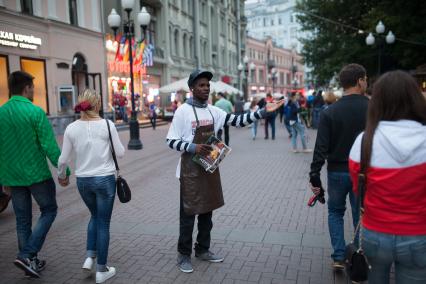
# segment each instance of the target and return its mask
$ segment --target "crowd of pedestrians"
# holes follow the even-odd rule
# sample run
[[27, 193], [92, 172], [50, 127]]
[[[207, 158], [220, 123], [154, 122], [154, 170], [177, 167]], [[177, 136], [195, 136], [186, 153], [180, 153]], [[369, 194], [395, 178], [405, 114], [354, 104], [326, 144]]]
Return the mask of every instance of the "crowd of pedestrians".
[[[251, 101], [249, 111], [243, 111], [244, 102], [238, 98], [233, 107], [224, 94], [219, 94], [220, 99], [213, 105], [208, 102], [212, 72], [196, 70], [189, 76], [188, 84], [193, 96], [176, 109], [166, 139], [168, 147], [182, 153], [175, 173], [180, 183], [179, 234], [177, 248], [177, 266], [182, 272], [189, 273], [193, 271], [191, 259], [193, 244], [193, 232], [196, 218], [198, 230], [195, 243], [195, 256], [201, 260], [216, 263], [225, 259], [210, 250], [213, 211], [224, 205], [219, 168], [211, 173], [206, 171], [193, 161], [194, 155], [209, 155], [213, 149], [206, 141], [211, 136], [224, 136], [225, 143], [229, 145], [229, 127], [251, 126], [252, 140], [256, 139], [259, 120], [264, 120], [265, 139], [275, 138], [275, 122], [278, 114], [291, 140], [293, 152], [298, 153], [298, 137], [301, 142], [302, 152], [309, 153], [305, 131], [308, 126], [318, 130], [309, 176], [311, 191], [318, 196], [325, 187], [321, 180], [321, 169], [327, 161], [327, 197], [328, 223], [332, 249], [332, 265], [334, 269], [343, 269], [345, 265], [344, 215], [348, 195], [351, 208], [353, 228], [361, 224], [360, 235], [354, 236], [355, 243], [361, 245], [370, 264], [369, 277], [371, 283], [389, 283], [390, 267], [395, 264], [395, 283], [426, 283], [426, 131], [426, 101], [415, 81], [408, 73], [394, 70], [381, 76], [373, 86], [371, 99], [366, 96], [368, 80], [366, 70], [358, 64], [350, 64], [343, 67], [339, 74], [339, 81], [345, 92], [338, 101], [333, 93], [318, 91], [307, 97], [295, 92], [277, 101], [269, 94], [263, 99]], [[11, 198], [16, 218], [18, 250], [14, 264], [29, 277], [38, 278], [48, 262], [37, 257], [57, 214], [56, 186], [46, 160], [58, 169], [58, 184], [68, 186], [72, 164], [82, 202], [87, 206], [90, 217], [87, 229], [86, 256], [82, 261], [82, 270], [88, 273], [95, 271], [96, 283], [102, 283], [116, 275], [116, 269], [108, 265], [108, 254], [110, 238], [110, 224], [116, 192], [116, 172], [110, 146], [114, 146], [117, 157], [124, 156], [124, 148], [120, 140], [114, 123], [99, 116], [101, 98], [94, 90], [86, 89], [80, 94], [75, 109], [82, 116], [66, 128], [61, 152], [44, 110], [32, 104], [34, 92], [34, 76], [18, 70], [10, 75], [8, 81], [11, 98], [0, 109], [0, 133], [9, 133], [0, 137], [0, 183], [7, 189], [0, 191], [0, 210], [4, 210]], [[357, 184], [361, 169], [366, 169], [366, 194], [358, 197]], [[42, 213], [32, 229], [32, 197]]]

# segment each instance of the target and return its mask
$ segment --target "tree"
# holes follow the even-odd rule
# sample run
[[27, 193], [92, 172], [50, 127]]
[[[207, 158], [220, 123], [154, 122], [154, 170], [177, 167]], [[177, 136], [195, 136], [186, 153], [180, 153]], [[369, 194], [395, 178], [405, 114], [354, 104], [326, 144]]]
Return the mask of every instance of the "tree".
[[[411, 70], [420, 65], [426, 63], [426, 19], [426, 5], [420, 0], [405, 1], [401, 0], [360, 0], [356, 1], [344, 0], [330, 0], [326, 1], [314, 0], [300, 0], [297, 4], [298, 19], [302, 27], [302, 31], [310, 36], [300, 40], [305, 45], [302, 53], [308, 66], [312, 67], [313, 76], [317, 79], [317, 83], [322, 84], [328, 83], [334, 73], [339, 71], [343, 65], [350, 63], [359, 63], [366, 67], [369, 77], [376, 77], [378, 69], [378, 46], [366, 46], [365, 39], [368, 33], [373, 31], [377, 42], [378, 36], [375, 32], [375, 27], [380, 19], [386, 26], [386, 33], [391, 29], [397, 39], [393, 45], [383, 44], [382, 71], [397, 68]], [[380, 37], [385, 39], [386, 34]]]

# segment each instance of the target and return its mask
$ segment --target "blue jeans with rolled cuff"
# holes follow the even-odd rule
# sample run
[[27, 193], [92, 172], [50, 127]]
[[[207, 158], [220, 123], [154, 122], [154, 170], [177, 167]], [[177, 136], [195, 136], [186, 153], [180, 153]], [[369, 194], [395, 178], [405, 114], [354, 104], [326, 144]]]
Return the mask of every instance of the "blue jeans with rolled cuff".
[[[329, 231], [333, 252], [331, 256], [335, 261], [344, 261], [344, 256], [346, 243], [344, 237], [344, 217], [346, 209], [346, 201], [348, 194], [352, 211], [352, 218], [354, 229], [358, 223], [359, 217], [359, 206], [357, 202], [357, 199], [352, 190], [352, 182], [348, 172], [330, 172], [329, 170], [328, 175], [328, 219]], [[358, 242], [356, 238], [354, 242]], [[352, 232], [351, 236], [353, 236]]]
[[108, 254], [110, 237], [110, 224], [115, 196], [116, 188], [116, 182], [115, 175], [109, 175], [107, 176], [85, 177], [77, 177], [77, 186], [80, 194], [84, 202], [90, 211], [91, 215], [87, 230], [87, 257], [97, 257], [97, 271], [106, 271], [106, 266]]

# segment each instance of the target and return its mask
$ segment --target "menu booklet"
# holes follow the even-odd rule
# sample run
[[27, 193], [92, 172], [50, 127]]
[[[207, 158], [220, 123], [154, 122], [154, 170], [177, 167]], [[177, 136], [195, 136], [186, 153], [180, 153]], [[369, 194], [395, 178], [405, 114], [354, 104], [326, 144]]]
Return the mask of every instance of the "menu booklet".
[[219, 140], [216, 136], [212, 135], [208, 139], [205, 144], [211, 145], [212, 149], [210, 153], [206, 156], [198, 154], [194, 155], [193, 161], [203, 167], [207, 172], [213, 173], [219, 165], [224, 158], [228, 155], [231, 150], [231, 148], [226, 145], [223, 141]]

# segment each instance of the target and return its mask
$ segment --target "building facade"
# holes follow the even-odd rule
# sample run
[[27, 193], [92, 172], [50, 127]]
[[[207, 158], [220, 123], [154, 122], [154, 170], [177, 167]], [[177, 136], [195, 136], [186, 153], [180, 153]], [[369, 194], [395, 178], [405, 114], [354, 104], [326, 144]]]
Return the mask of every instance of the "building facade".
[[[166, 107], [171, 104], [171, 100], [175, 98], [175, 94], [159, 94], [159, 87], [186, 77], [196, 68], [201, 68], [211, 71], [214, 75], [214, 80], [221, 80], [238, 87], [239, 74], [237, 68], [238, 64], [241, 60], [241, 55], [244, 51], [245, 35], [244, 0], [141, 0], [136, 2], [130, 17], [136, 22], [138, 12], [145, 6], [151, 17], [151, 22], [147, 28], [145, 46], [151, 45], [153, 56], [153, 60], [147, 64], [134, 65], [135, 75], [135, 92], [140, 100], [141, 112], [146, 112], [146, 106], [153, 101], [158, 105]], [[125, 57], [121, 58], [117, 53], [120, 49], [120, 45], [115, 45], [108, 40], [114, 40], [112, 31], [107, 25], [105, 20], [105, 29], [108, 33], [107, 37], [108, 55], [108, 87], [110, 100], [116, 92], [128, 94], [129, 73], [124, 66], [120, 69], [120, 65], [129, 65]], [[122, 21], [128, 17], [121, 7], [121, 0], [104, 0], [104, 19], [108, 16], [113, 8], [121, 15]], [[135, 24], [135, 38], [137, 42], [141, 37], [141, 28]], [[122, 37], [118, 35], [115, 40], [119, 41]]]
[[275, 45], [271, 37], [267, 37], [266, 40], [258, 40], [247, 36], [246, 45], [246, 50], [247, 60], [245, 69], [246, 75], [246, 87], [250, 96], [254, 96], [267, 93], [278, 93], [284, 95], [294, 90], [301, 91], [304, 85], [304, 67], [301, 62], [303, 58], [294, 50], [282, 48]]
[[[0, 0], [0, 106], [6, 102], [9, 98], [7, 83], [7, 78], [10, 73], [19, 70], [25, 71], [33, 75], [35, 87], [34, 103], [45, 110], [57, 134], [63, 133], [67, 125], [75, 119], [73, 107], [79, 92], [86, 87], [91, 87], [101, 92], [106, 89], [105, 74], [105, 53], [101, 19], [101, 0], [92, 0], [88, 1], [78, 0]], [[103, 99], [103, 107], [108, 106]]]
[[247, 2], [245, 10], [247, 21], [248, 35], [251, 37], [262, 40], [269, 36], [272, 38], [277, 46], [289, 49], [295, 48], [299, 53], [303, 45], [297, 39], [303, 35], [300, 32], [300, 26], [296, 20], [296, 15], [294, 8], [296, 4], [296, 0], [252, 0]]

